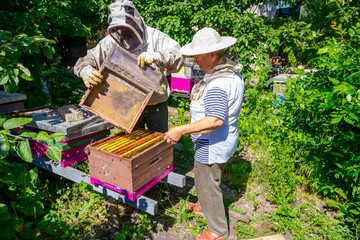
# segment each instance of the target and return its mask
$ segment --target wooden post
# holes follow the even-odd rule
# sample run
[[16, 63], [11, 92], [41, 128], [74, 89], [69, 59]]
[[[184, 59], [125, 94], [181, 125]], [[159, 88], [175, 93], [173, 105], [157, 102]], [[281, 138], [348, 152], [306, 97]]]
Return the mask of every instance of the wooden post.
[[118, 232], [120, 226], [119, 225], [119, 216], [118, 201], [112, 197], [106, 196], [106, 205], [107, 215], [109, 223], [110, 230], [113, 234], [114, 233]]
[[228, 240], [237, 240], [237, 229], [236, 231], [237, 224], [239, 220], [245, 222], [245, 223], [249, 223], [251, 218], [246, 215], [242, 215], [231, 210], [229, 210], [230, 225], [229, 223], [230, 232], [229, 235]]

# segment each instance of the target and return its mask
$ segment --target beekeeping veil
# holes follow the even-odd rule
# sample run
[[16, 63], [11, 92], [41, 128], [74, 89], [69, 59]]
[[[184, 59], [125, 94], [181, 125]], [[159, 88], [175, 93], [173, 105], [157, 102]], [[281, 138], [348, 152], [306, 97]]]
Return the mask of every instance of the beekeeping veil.
[[109, 22], [108, 32], [119, 45], [124, 48], [130, 51], [135, 50], [144, 44], [143, 43], [145, 25], [142, 18], [132, 2], [127, 0], [118, 0], [108, 6], [108, 24]]

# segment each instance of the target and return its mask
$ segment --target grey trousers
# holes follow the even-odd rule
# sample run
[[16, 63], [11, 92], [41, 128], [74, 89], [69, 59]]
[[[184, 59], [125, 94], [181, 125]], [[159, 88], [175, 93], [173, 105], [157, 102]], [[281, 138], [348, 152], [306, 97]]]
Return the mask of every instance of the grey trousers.
[[168, 109], [167, 102], [163, 102], [155, 105], [147, 105], [138, 120], [135, 127], [141, 128], [144, 129], [146, 124], [149, 130], [164, 133], [169, 130], [168, 129]]
[[208, 224], [208, 229], [212, 232], [220, 236], [228, 236], [229, 231], [228, 226], [223, 200], [222, 191], [220, 187], [221, 181], [221, 175], [224, 170], [225, 164], [216, 164], [208, 165], [202, 164], [195, 160], [194, 169], [195, 187], [201, 210], [207, 220]]

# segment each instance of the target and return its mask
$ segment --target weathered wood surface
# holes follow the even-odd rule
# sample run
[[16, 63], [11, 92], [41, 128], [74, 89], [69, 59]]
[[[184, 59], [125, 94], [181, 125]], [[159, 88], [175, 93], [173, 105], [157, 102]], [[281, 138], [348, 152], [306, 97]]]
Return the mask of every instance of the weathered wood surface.
[[149, 66], [144, 69], [137, 65], [137, 56], [136, 56], [117, 46], [115, 46], [110, 50], [109, 55], [102, 65], [99, 71], [103, 74], [102, 83], [92, 88], [87, 90], [81, 100], [80, 105], [90, 111], [129, 133], [132, 131], [137, 121], [151, 97], [154, 91], [162, 78], [161, 72]]
[[265, 236], [263, 236], [258, 238], [248, 239], [251, 240], [284, 240], [286, 239], [282, 236], [284, 235], [278, 234], [277, 235]]
[[84, 109], [80, 108], [84, 113], [84, 119], [74, 122], [68, 122], [63, 119], [58, 113], [48, 116], [43, 115], [45, 114], [40, 114], [33, 117], [33, 121], [26, 125], [27, 126], [32, 127], [51, 132], [63, 133], [65, 135], [64, 140], [65, 141], [80, 137], [86, 135], [108, 129], [113, 127], [113, 125], [107, 121], [91, 113], [84, 110]]
[[77, 106], [72, 104], [73, 105], [68, 105], [58, 108], [58, 112], [63, 119], [67, 122], [73, 122], [81, 120], [85, 119], [84, 118], [84, 114]]
[[228, 239], [229, 240], [237, 240], [237, 232], [236, 228], [239, 220], [246, 223], [249, 223], [251, 219], [250, 218], [249, 216], [240, 214], [235, 212], [231, 210], [228, 211], [228, 212], [230, 220], [229, 226], [230, 232]]

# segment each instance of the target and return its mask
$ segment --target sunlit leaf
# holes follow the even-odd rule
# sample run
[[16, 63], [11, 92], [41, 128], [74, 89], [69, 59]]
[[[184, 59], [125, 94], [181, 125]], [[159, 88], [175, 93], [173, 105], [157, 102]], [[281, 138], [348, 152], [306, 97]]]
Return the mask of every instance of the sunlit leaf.
[[348, 123], [352, 125], [353, 125], [353, 123], [349, 118], [345, 117], [344, 116], [344, 120]]
[[350, 112], [348, 113], [350, 117], [357, 121], [359, 121], [358, 117], [354, 114]]
[[15, 76], [18, 76], [20, 71], [20, 70], [16, 68], [12, 70], [14, 71], [13, 72]]
[[16, 149], [17, 152], [20, 157], [27, 162], [32, 162], [33, 159], [31, 151], [28, 140], [24, 140], [26, 141], [22, 141], [17, 144]]
[[55, 140], [53, 139], [50, 140], [45, 143], [47, 146], [54, 146], [55, 144]]
[[4, 124], [4, 126], [3, 124], [4, 129], [12, 129], [22, 126], [31, 122], [33, 120], [30, 118], [14, 118], [7, 120]]
[[18, 66], [22, 72], [20, 75], [23, 79], [30, 81], [33, 80], [31, 76], [31, 74], [29, 70], [30, 69], [28, 69], [21, 64], [18, 64]]
[[0, 127], [3, 127], [4, 123], [6, 122], [7, 118], [0, 118]]
[[65, 135], [62, 133], [54, 133], [50, 135], [50, 138], [52, 138], [56, 141], [60, 141], [63, 140], [63, 139]]
[[348, 80], [355, 79], [356, 80], [360, 80], [360, 72], [355, 72], [357, 73], [354, 73], [347, 77]]
[[339, 194], [342, 198], [347, 199], [347, 196], [346, 195], [341, 188], [336, 188], [335, 190], [337, 194]]
[[53, 58], [52, 57], [52, 51], [50, 47], [46, 46], [42, 48], [44, 55], [49, 59]]
[[349, 103], [350, 101], [351, 103], [352, 97], [349, 93], [346, 97], [346, 99]]
[[43, 132], [45, 131], [40, 131], [37, 135], [36, 137], [38, 140], [46, 142], [51, 140], [51, 139], [48, 134], [49, 133]]
[[321, 48], [318, 50], [318, 54], [323, 54], [327, 52], [328, 52], [329, 48], [327, 47], [323, 47], [325, 48]]
[[29, 177], [30, 177], [30, 180], [34, 185], [38, 177], [38, 172], [37, 168], [35, 168], [31, 169], [28, 173]]
[[24, 137], [35, 138], [37, 137], [37, 133], [30, 131], [25, 131], [21, 133], [20, 136]]
[[59, 162], [61, 161], [61, 152], [58, 148], [54, 147], [49, 147], [51, 148], [48, 148], [46, 152], [46, 156], [51, 159], [55, 160]]
[[8, 207], [7, 208], [6, 204], [2, 203], [0, 203], [0, 214], [1, 214], [7, 211]]
[[331, 122], [331, 124], [336, 124], [340, 122], [342, 118], [343, 117], [338, 117], [340, 118], [333, 118]]
[[0, 85], [4, 85], [8, 82], [9, 78], [9, 76], [7, 73], [0, 82]]
[[352, 209], [348, 211], [356, 215], [360, 215], [360, 212], [356, 210]]
[[0, 159], [1, 159], [5, 158], [8, 154], [9, 148], [10, 150], [10, 145], [8, 140], [5, 134], [1, 133], [0, 134]]
[[2, 129], [1, 131], [0, 129], [0, 133], [2, 133], [6, 134], [10, 133], [10, 130], [8, 130]]
[[337, 85], [341, 82], [336, 79], [331, 77], [330, 77], [327, 78], [335, 85]]

